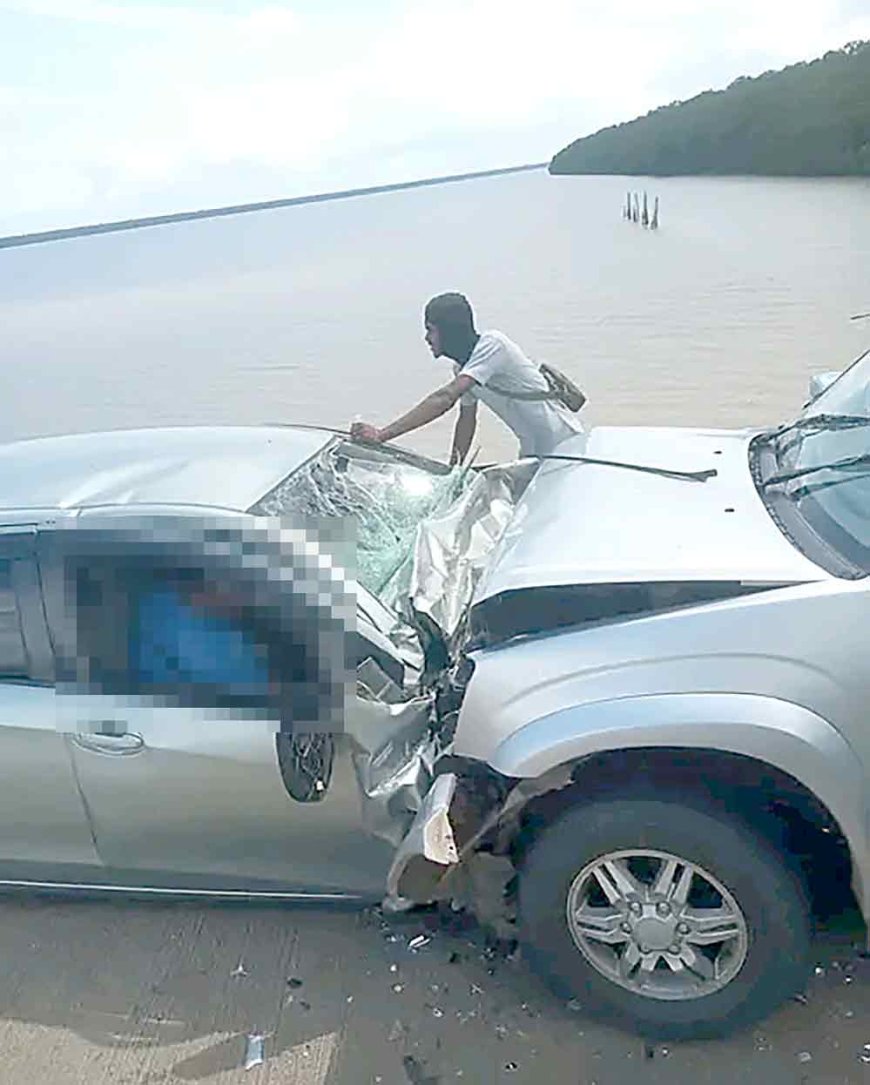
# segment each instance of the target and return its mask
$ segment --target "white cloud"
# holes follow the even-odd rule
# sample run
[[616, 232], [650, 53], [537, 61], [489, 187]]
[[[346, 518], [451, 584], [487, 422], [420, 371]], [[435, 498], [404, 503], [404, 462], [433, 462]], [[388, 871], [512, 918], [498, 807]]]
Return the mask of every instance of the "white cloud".
[[296, 16], [291, 8], [275, 5], [260, 5], [249, 13], [222, 12], [210, 3], [198, 6], [175, 3], [168, 5], [141, 3], [111, 3], [98, 0], [0, 0], [0, 12], [14, 13], [74, 23], [99, 24], [126, 29], [164, 32], [184, 28], [196, 31], [209, 27], [219, 30], [244, 34], [261, 30], [283, 33], [295, 24]]
[[870, 17], [850, 0], [729, 0], [659, 0], [625, 0], [613, 5], [568, 0], [420, 0], [353, 7], [347, 0], [321, 0], [318, 5], [237, 2], [169, 4], [55, 0], [0, 0], [0, 41], [4, 16], [45, 29], [49, 43], [80, 27], [89, 31], [41, 85], [30, 79], [0, 87], [0, 132], [11, 166], [0, 177], [0, 233], [269, 197], [401, 179], [422, 170], [442, 173], [544, 158], [578, 135], [704, 88], [820, 53], [855, 37], [870, 37]]

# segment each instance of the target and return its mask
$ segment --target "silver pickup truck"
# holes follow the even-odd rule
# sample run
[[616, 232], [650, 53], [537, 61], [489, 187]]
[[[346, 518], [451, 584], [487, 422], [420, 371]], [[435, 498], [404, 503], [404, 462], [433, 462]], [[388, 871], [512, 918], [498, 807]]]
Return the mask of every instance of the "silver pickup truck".
[[1, 885], [250, 898], [381, 899], [394, 910], [448, 901], [521, 941], [534, 965], [567, 997], [651, 1037], [715, 1036], [757, 1020], [801, 987], [808, 972], [814, 921], [841, 908], [869, 909], [868, 795], [870, 675], [861, 645], [870, 620], [870, 360], [821, 380], [801, 416], [775, 429], [734, 431], [597, 427], [560, 447], [558, 457], [469, 470], [448, 468], [397, 449], [358, 445], [333, 432], [296, 427], [190, 428], [87, 434], [0, 445], [0, 881]]

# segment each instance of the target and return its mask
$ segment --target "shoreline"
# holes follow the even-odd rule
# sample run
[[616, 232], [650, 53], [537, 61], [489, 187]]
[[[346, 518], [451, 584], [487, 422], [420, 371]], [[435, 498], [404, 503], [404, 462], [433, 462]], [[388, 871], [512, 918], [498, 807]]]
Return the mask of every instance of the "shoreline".
[[176, 223], [276, 209], [299, 205], [351, 198], [505, 175], [547, 169], [549, 162], [543, 162], [400, 182], [292, 197], [142, 217], [0, 237], [0, 249], [17, 247], [79, 237], [131, 230]]

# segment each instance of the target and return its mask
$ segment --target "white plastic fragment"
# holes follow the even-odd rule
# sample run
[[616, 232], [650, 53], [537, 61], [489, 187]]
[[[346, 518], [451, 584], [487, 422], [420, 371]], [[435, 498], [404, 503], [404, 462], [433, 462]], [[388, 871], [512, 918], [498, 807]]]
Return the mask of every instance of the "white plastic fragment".
[[804, 1063], [808, 1063], [812, 1060], [812, 1056], [808, 1051], [803, 1051], [798, 1054], [798, 1058], [799, 1062]]
[[411, 939], [408, 944], [408, 949], [413, 952], [424, 947], [432, 941], [431, 937], [423, 934], [419, 934]]
[[246, 1045], [244, 1068], [247, 1071], [264, 1063], [264, 1035], [259, 1033], [248, 1034]]
[[248, 975], [248, 973], [245, 969], [243, 959], [241, 959], [236, 967], [231, 973], [231, 977], [244, 977]]

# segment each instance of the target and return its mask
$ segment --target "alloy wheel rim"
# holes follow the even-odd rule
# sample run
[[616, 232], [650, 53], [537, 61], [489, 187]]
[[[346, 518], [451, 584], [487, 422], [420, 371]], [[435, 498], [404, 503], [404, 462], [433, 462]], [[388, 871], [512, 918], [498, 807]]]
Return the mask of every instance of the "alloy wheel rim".
[[637, 849], [610, 852], [588, 863], [573, 880], [567, 895], [566, 916], [571, 937], [580, 953], [598, 972], [621, 987], [643, 997], [669, 1001], [683, 1001], [704, 997], [727, 986], [737, 975], [745, 962], [749, 944], [748, 924], [735, 898], [711, 873], [699, 865], [677, 855], [665, 851]]

